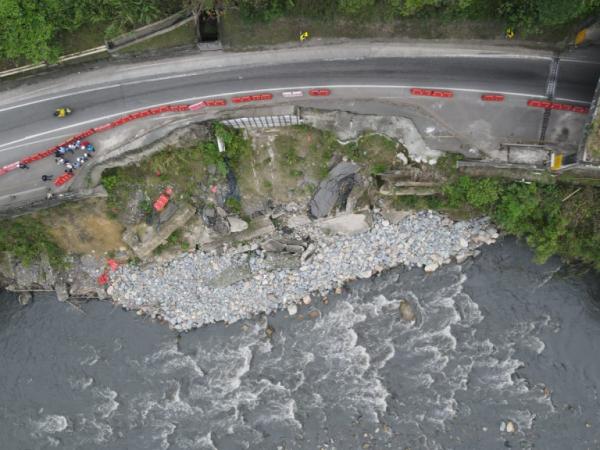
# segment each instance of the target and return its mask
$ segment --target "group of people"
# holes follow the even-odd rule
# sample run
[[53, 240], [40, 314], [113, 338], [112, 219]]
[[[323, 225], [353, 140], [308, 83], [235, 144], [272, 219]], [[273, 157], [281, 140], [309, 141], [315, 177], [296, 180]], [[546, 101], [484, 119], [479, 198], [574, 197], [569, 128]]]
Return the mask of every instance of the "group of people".
[[[65, 172], [70, 173], [79, 168], [90, 158], [95, 151], [94, 145], [87, 141], [83, 141], [77, 140], [65, 146], [61, 146], [56, 150], [55, 155], [57, 164], [65, 166]], [[83, 154], [71, 160], [66, 158], [66, 153], [71, 153], [75, 157], [75, 150], [82, 150]]]

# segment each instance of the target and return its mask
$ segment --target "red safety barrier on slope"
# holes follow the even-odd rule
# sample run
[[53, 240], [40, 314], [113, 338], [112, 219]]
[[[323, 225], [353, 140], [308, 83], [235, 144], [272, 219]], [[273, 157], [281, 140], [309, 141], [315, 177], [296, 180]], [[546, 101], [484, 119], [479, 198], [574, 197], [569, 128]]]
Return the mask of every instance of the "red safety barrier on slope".
[[530, 99], [527, 103], [528, 106], [533, 107], [556, 110], [567, 111], [585, 114], [589, 113], [589, 108], [581, 106], [577, 106], [563, 103], [553, 102], [546, 100], [540, 100]]
[[501, 102], [505, 100], [505, 96], [500, 94], [485, 94], [481, 95], [481, 101]]
[[444, 98], [452, 98], [454, 94], [452, 91], [434, 90], [430, 89], [414, 88], [410, 89], [411, 95], [418, 96], [426, 96]]
[[72, 173], [66, 173], [56, 178], [56, 180], [54, 182], [55, 186], [59, 187], [63, 185], [74, 177], [74, 174]]
[[308, 91], [309, 95], [312, 96], [327, 96], [331, 95], [331, 91], [332, 90], [320, 88], [322, 89], [312, 89]]
[[106, 285], [109, 281], [109, 275], [107, 270], [106, 270], [98, 277], [97, 281], [100, 286], [102, 286]]

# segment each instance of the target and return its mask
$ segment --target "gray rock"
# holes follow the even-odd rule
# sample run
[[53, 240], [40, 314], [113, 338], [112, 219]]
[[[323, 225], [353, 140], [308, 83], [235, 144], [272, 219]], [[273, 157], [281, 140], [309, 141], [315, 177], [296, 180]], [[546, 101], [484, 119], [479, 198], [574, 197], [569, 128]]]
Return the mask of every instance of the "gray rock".
[[264, 262], [265, 270], [272, 271], [288, 269], [293, 269], [291, 270], [299, 269], [301, 265], [301, 260], [299, 256], [294, 254], [282, 253], [270, 252], [266, 254]]
[[230, 232], [235, 233], [243, 231], [247, 229], [249, 224], [245, 221], [239, 218], [233, 216], [229, 216], [227, 219], [229, 223], [229, 226]]
[[252, 277], [252, 273], [250, 267], [248, 263], [244, 263], [226, 268], [213, 278], [207, 281], [207, 285], [214, 288], [221, 288], [226, 287], [238, 282]]
[[20, 292], [18, 295], [18, 300], [20, 304], [20, 305], [25, 306], [29, 304], [31, 302], [32, 298], [32, 293], [28, 291], [24, 291], [26, 292]]
[[339, 203], [344, 195], [348, 195], [356, 181], [357, 175], [360, 169], [359, 165], [349, 162], [342, 162], [337, 165], [331, 170], [326, 178], [320, 182], [309, 203], [309, 209], [312, 216], [318, 218], [327, 216]]
[[401, 318], [406, 321], [413, 322], [416, 320], [416, 315], [414, 310], [412, 306], [409, 302], [405, 300], [401, 300], [399, 308], [400, 312]]
[[287, 309], [290, 316], [297, 314], [298, 310], [298, 308], [296, 304], [292, 303], [293, 304], [288, 305]]
[[367, 231], [371, 228], [370, 217], [365, 214], [346, 214], [322, 221], [317, 225], [321, 228], [337, 234], [353, 235]]
[[66, 301], [69, 297], [69, 293], [67, 284], [65, 282], [61, 281], [57, 281], [57, 282], [54, 287], [57, 297], [58, 300], [62, 302]]

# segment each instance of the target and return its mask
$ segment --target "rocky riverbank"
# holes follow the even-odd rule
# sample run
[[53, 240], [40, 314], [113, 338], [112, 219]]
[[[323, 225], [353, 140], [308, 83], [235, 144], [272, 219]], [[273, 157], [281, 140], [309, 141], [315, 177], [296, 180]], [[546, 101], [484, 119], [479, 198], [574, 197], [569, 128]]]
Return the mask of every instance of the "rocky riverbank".
[[270, 312], [286, 306], [290, 315], [296, 314], [298, 303], [311, 304], [315, 296], [324, 296], [329, 290], [338, 288], [351, 279], [369, 277], [394, 266], [423, 267], [425, 272], [430, 272], [454, 259], [460, 262], [476, 252], [477, 247], [494, 242], [499, 235], [486, 219], [455, 222], [445, 216], [429, 211], [398, 214], [351, 215], [346, 221], [343, 216], [323, 221], [287, 220], [286, 224], [302, 223], [295, 227], [285, 226], [273, 235], [265, 237], [260, 241], [225, 250], [221, 253], [201, 251], [188, 252], [168, 262], [151, 264], [145, 267], [122, 266], [113, 276], [108, 292], [116, 303], [142, 314], [161, 319], [177, 330], [187, 330], [210, 323], [222, 321], [229, 323], [263, 312]]

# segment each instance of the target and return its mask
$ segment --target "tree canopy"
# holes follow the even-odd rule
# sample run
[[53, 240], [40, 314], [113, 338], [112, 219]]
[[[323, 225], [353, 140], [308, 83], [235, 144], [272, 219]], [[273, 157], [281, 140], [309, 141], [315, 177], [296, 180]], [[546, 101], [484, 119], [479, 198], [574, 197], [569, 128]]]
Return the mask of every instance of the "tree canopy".
[[349, 18], [361, 20], [369, 17], [390, 20], [400, 17], [442, 17], [446, 19], [500, 19], [521, 34], [533, 34], [550, 29], [572, 24], [591, 15], [600, 13], [600, 0], [0, 0], [0, 59], [6, 60], [35, 62], [56, 60], [61, 52], [58, 38], [61, 34], [85, 29], [89, 24], [107, 23], [106, 35], [111, 36], [151, 22], [178, 9], [186, 9], [198, 15], [200, 10], [217, 7], [225, 9], [236, 8], [247, 20], [269, 21], [285, 15], [310, 16], [317, 18]]
[[70, 32], [84, 28], [90, 24], [102, 22], [110, 23], [105, 32], [113, 35], [151, 22], [156, 19], [163, 13], [173, 12], [181, 7], [181, 1], [141, 0], [0, 0], [0, 58], [11, 60], [24, 60], [35, 62], [56, 60], [62, 51], [57, 40], [61, 33]]

